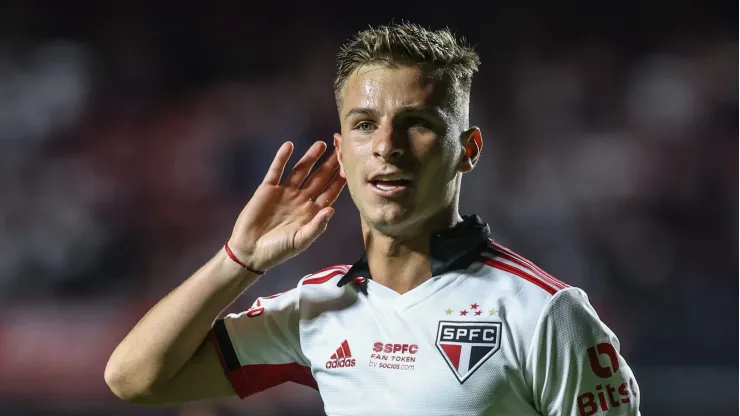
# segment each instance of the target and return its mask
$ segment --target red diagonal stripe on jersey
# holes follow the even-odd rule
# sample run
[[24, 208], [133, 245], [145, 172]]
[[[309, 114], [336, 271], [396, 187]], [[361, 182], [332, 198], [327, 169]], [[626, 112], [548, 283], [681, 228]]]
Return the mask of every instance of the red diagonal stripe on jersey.
[[351, 353], [347, 340], [344, 340], [341, 345], [343, 350], [346, 357], [350, 357], [352, 356]]
[[550, 285], [555, 287], [561, 289], [565, 288], [565, 284], [550, 276], [546, 274], [531, 267], [523, 261], [520, 257], [516, 257], [505, 252], [499, 251], [492, 253], [499, 258], [503, 259], [515, 264], [520, 267], [526, 271], [531, 273], [534, 277], [538, 277]]
[[456, 370], [459, 370], [459, 363], [461, 351], [461, 345], [447, 344], [439, 344], [446, 354], [449, 359]]
[[342, 348], [343, 347], [341, 347], [337, 349], [336, 354], [338, 357], [339, 358], [344, 358], [345, 356], [344, 352]]
[[318, 277], [314, 277], [304, 280], [302, 284], [305, 285], [320, 284], [324, 283], [328, 281], [334, 277], [340, 274], [346, 273], [342, 270], [336, 270], [324, 276]]
[[330, 358], [332, 360], [334, 360], [338, 359], [336, 352], [335, 354], [332, 354]]
[[485, 264], [500, 270], [508, 272], [524, 279], [540, 287], [549, 293], [554, 295], [557, 291], [557, 288], [554, 288], [547, 283], [538, 278], [532, 276], [514, 267], [496, 260], [490, 259], [484, 259], [482, 262]]
[[490, 244], [504, 257], [508, 260], [516, 263], [521, 266], [530, 270], [540, 277], [546, 280], [552, 285], [561, 289], [568, 287], [568, 285], [549, 274], [529, 260], [516, 253], [504, 246], [490, 239]]

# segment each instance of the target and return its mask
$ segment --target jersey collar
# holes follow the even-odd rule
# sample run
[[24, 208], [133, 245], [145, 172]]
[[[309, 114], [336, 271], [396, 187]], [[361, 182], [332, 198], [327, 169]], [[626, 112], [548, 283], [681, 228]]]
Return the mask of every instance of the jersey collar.
[[[432, 235], [430, 239], [430, 251], [432, 267], [432, 276], [438, 276], [456, 270], [463, 270], [479, 259], [480, 254], [490, 241], [490, 227], [478, 215], [474, 214], [470, 216], [464, 216], [462, 221], [453, 227]], [[340, 280], [337, 285], [341, 287], [359, 277], [371, 278], [366, 254], [363, 255]], [[363, 293], [367, 294], [367, 280], [359, 279], [358, 285]]]

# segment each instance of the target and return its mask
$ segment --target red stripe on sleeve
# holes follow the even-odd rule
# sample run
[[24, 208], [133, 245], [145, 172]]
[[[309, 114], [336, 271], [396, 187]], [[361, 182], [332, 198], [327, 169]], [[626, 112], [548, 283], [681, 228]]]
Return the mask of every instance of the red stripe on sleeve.
[[303, 285], [321, 284], [326, 282], [333, 278], [334, 277], [340, 274], [344, 274], [345, 272], [341, 270], [337, 270], [335, 271], [330, 273], [325, 276], [319, 277], [309, 278], [303, 281]]
[[287, 382], [292, 382], [313, 388], [313, 389], [318, 390], [317, 384], [311, 373], [310, 368], [296, 363], [288, 363], [284, 364], [256, 364], [243, 366], [239, 369], [243, 375], [243, 377], [249, 381], [249, 386], [242, 386], [240, 397], [245, 397], [255, 393], [260, 392]]
[[529, 260], [518, 254], [506, 247], [496, 242], [491, 241], [492, 246], [499, 252], [495, 254], [500, 255], [508, 260], [516, 263], [525, 268], [530, 270], [535, 274], [546, 280], [552, 285], [562, 289], [570, 286], [554, 277]]
[[276, 364], [256, 364], [243, 366], [233, 369], [229, 369], [224, 358], [222, 350], [218, 339], [213, 330], [211, 330], [209, 335], [216, 348], [223, 368], [226, 376], [235, 392], [240, 398], [244, 398], [256, 393], [263, 391], [286, 382], [293, 382], [307, 386], [318, 390], [317, 384], [311, 373], [310, 368], [296, 363]]
[[553, 295], [558, 291], [554, 288], [538, 278], [536, 278], [516, 268], [496, 260], [490, 259], [486, 259], [482, 261], [485, 264], [500, 270], [508, 272], [524, 279], [538, 286]]

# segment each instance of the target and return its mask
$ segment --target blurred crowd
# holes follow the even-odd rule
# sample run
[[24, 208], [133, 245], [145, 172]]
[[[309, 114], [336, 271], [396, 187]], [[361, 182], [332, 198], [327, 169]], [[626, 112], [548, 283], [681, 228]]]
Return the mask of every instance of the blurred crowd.
[[[134, 414], [106, 391], [102, 377], [105, 361], [117, 342], [149, 307], [218, 251], [243, 205], [249, 199], [281, 141], [293, 140], [299, 154], [315, 140], [329, 141], [339, 126], [331, 88], [336, 50], [346, 36], [368, 24], [388, 21], [359, 15], [335, 25], [316, 24], [323, 16], [317, 11], [268, 19], [234, 5], [203, 14], [185, 7], [180, 18], [166, 20], [167, 10], [134, 16], [120, 1], [106, 7], [87, 5], [87, 16], [49, 4], [16, 9], [0, 18], [0, 327], [0, 405], [23, 414]], [[499, 17], [443, 20], [438, 12], [417, 20], [423, 24], [451, 26], [477, 44], [483, 63], [474, 83], [470, 121], [484, 131], [484, 151], [477, 169], [463, 180], [462, 212], [479, 214], [492, 224], [493, 237], [568, 283], [585, 289], [600, 315], [619, 336], [623, 351], [634, 367], [737, 367], [737, 300], [738, 44], [735, 32], [707, 24], [702, 10], [687, 9], [686, 16], [695, 16], [696, 26], [656, 25], [657, 34], [639, 26], [649, 19], [626, 6], [579, 26], [563, 11], [550, 20], [516, 10]], [[363, 253], [356, 210], [345, 191], [328, 231], [307, 253], [272, 271], [232, 307], [245, 310], [254, 298], [291, 288], [304, 275], [330, 264], [352, 263]], [[321, 414], [318, 395], [299, 387], [283, 387], [244, 401], [225, 401], [222, 406], [139, 411], [135, 414]], [[296, 400], [277, 400], [288, 393]], [[636, 24], [634, 32], [620, 25]]]

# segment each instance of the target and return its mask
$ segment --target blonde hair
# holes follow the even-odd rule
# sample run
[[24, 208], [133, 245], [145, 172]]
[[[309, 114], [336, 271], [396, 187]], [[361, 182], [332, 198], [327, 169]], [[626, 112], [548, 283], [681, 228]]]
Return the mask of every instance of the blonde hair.
[[382, 63], [392, 66], [418, 66], [429, 76], [436, 80], [450, 81], [457, 94], [463, 93], [468, 100], [473, 75], [477, 72], [481, 59], [464, 38], [453, 35], [449, 29], [430, 30], [408, 22], [403, 22], [369, 28], [358, 33], [353, 38], [343, 45], [337, 56], [337, 72], [334, 84], [334, 91], [337, 107], [341, 106], [342, 92], [348, 78], [358, 69], [367, 64]]

